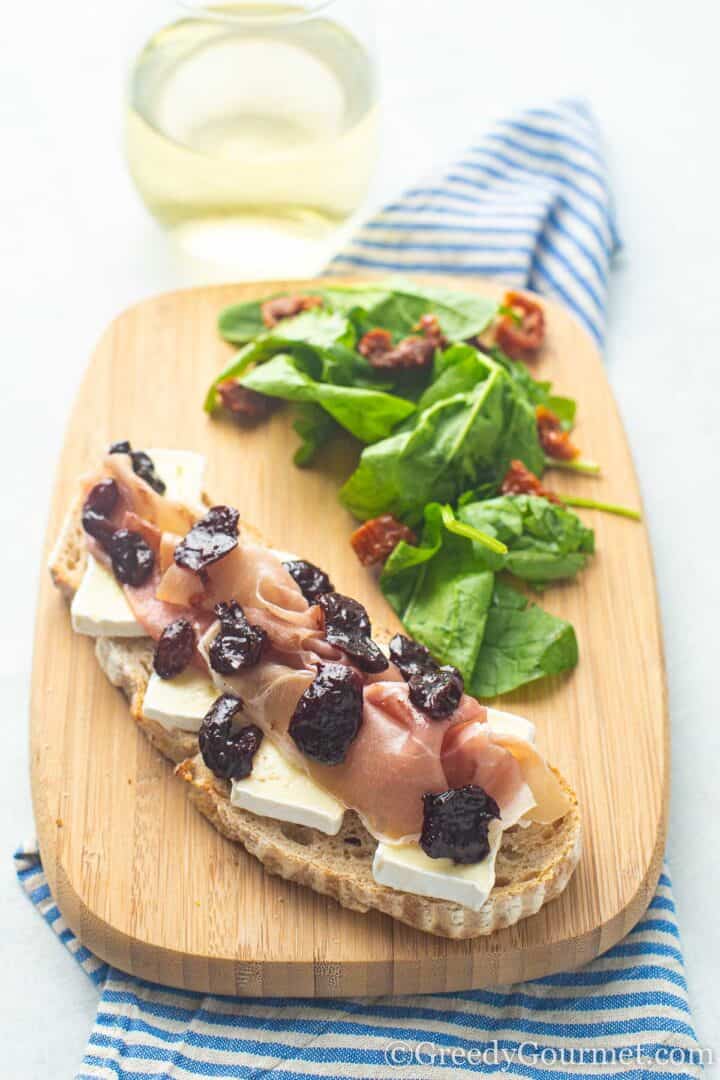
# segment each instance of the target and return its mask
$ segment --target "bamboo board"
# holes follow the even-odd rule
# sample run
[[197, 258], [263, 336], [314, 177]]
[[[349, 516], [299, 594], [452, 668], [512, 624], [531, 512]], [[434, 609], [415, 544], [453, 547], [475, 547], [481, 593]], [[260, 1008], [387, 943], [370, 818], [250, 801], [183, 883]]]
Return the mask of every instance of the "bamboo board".
[[[582, 965], [617, 942], [640, 919], [655, 889], [664, 846], [669, 782], [669, 748], [663, 656], [650, 548], [644, 525], [602, 514], [581, 512], [596, 531], [598, 553], [577, 584], [552, 587], [541, 599], [545, 608], [574, 622], [582, 657], [577, 670], [505, 696], [502, 705], [537, 722], [539, 744], [578, 790], [584, 821], [584, 854], [567, 892], [534, 917], [488, 938], [453, 943], [410, 929], [375, 911], [362, 916], [297, 885], [269, 876], [246, 851], [222, 838], [188, 803], [184, 785], [131, 722], [123, 697], [106, 680], [95, 661], [92, 640], [72, 634], [67, 606], [43, 572], [38, 607], [31, 706], [33, 799], [42, 858], [51, 888], [65, 919], [89, 949], [120, 968], [157, 982], [208, 992], [257, 996], [332, 996], [432, 992], [519, 981]], [[280, 549], [295, 551], [324, 567], [339, 588], [364, 602], [377, 629], [398, 627], [372, 576], [358, 564], [347, 543], [352, 521], [336, 500], [337, 487], [353, 466], [355, 450], [342, 447], [323, 468], [300, 471], [290, 464], [296, 439], [285, 411], [264, 424], [240, 431], [232, 421], [209, 420], [200, 408], [205, 388], [230, 354], [215, 332], [216, 315], [225, 304], [287, 287], [292, 283], [201, 288], [154, 298], [120, 315], [99, 343], [76, 401], [59, 465], [47, 536], [48, 552], [82, 472], [92, 468], [110, 441], [128, 437], [135, 445], [196, 449], [209, 457], [207, 489], [214, 499], [233, 504]], [[639, 492], [624, 433], [596, 348], [567, 312], [547, 302], [548, 338], [536, 373], [580, 400], [577, 439], [587, 457], [603, 462], [603, 480], [552, 474], [556, 488], [639, 506]], [[462, 280], [457, 287], [499, 296], [498, 285]]]

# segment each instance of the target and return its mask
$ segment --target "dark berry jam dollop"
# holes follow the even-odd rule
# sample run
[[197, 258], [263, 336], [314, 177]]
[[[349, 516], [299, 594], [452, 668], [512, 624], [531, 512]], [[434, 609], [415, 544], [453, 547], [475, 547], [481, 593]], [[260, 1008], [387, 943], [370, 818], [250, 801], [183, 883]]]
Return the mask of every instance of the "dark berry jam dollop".
[[371, 637], [371, 627], [369, 618], [365, 609], [358, 601], [335, 592], [318, 596], [318, 602], [324, 614], [325, 636], [328, 642], [340, 648], [350, 656], [361, 670], [370, 673], [381, 672], [389, 666], [388, 660]]
[[438, 665], [426, 647], [419, 643], [401, 634], [395, 634], [389, 643], [390, 659], [397, 667], [406, 681], [413, 676], [438, 669]]
[[169, 679], [178, 675], [188, 667], [194, 654], [196, 643], [195, 631], [192, 625], [187, 619], [179, 618], [165, 627], [156, 645], [153, 664], [155, 672], [163, 679]]
[[323, 764], [334, 765], [342, 763], [361, 726], [363, 713], [362, 682], [356, 671], [342, 664], [329, 663], [322, 666], [314, 680], [302, 695], [290, 721], [289, 733], [300, 750], [308, 757]]
[[464, 691], [464, 681], [457, 669], [448, 665], [414, 675], [408, 681], [410, 701], [418, 708], [426, 712], [434, 719], [442, 719], [452, 714], [458, 706]]
[[326, 573], [313, 564], [304, 560], [289, 560], [283, 564], [297, 584], [306, 600], [311, 604], [316, 603], [320, 596], [334, 591], [334, 587]]
[[98, 541], [105, 551], [109, 551], [111, 542], [115, 529], [111, 522], [105, 516], [86, 506], [82, 510], [82, 525], [84, 530], [91, 536]]
[[230, 507], [220, 505], [210, 509], [202, 519], [195, 524], [176, 547], [174, 557], [177, 565], [196, 572], [200, 572], [232, 551], [238, 545], [238, 526], [239, 516], [238, 511]]
[[116, 505], [119, 495], [119, 488], [114, 480], [108, 478], [99, 482], [90, 489], [83, 505], [81, 520], [84, 530], [99, 542], [105, 550], [109, 550], [111, 538], [115, 530], [109, 519]]
[[482, 861], [489, 853], [488, 827], [491, 820], [501, 817], [497, 802], [482, 788], [473, 784], [457, 789], [453, 789], [437, 794], [427, 794], [423, 796], [424, 815], [420, 846], [429, 858], [448, 858], [459, 864], [470, 864]]
[[150, 576], [154, 566], [154, 553], [140, 534], [126, 529], [119, 529], [112, 533], [108, 548], [114, 573], [118, 581], [122, 584], [138, 587], [145, 583]]
[[119, 489], [115, 479], [107, 478], [100, 481], [91, 488], [86, 498], [84, 506], [105, 517], [109, 517], [115, 508], [119, 495]]
[[229, 604], [223, 603], [216, 605], [215, 612], [221, 623], [220, 631], [213, 640], [209, 648], [210, 665], [218, 674], [233, 675], [259, 662], [267, 637], [266, 632], [261, 628], [248, 622], [240, 605], [234, 601]]
[[226, 694], [219, 697], [206, 715], [201, 726], [198, 737], [199, 747], [205, 764], [217, 777], [228, 780], [241, 780], [249, 776], [252, 770], [253, 759], [262, 741], [263, 733], [256, 725], [248, 725], [233, 731], [232, 726], [235, 719], [243, 711], [243, 703], [239, 698]]
[[130, 443], [127, 439], [112, 444], [109, 448], [109, 454], [122, 453], [129, 454], [132, 462], [133, 471], [157, 493], [163, 495], [166, 490], [166, 485], [157, 475], [155, 471], [155, 465], [151, 457], [145, 451], [133, 451]]

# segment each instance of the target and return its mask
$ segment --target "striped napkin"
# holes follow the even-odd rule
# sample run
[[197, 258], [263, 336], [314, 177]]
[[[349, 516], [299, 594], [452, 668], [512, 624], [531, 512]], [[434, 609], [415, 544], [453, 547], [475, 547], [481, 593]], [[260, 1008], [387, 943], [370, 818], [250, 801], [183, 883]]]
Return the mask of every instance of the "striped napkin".
[[[271, 1072], [284, 1080], [310, 1077], [433, 1080], [455, 1076], [460, 1071], [525, 1078], [570, 1080], [579, 1075], [639, 1080], [658, 1074], [679, 1077], [699, 1077], [702, 1057], [692, 1025], [670, 881], [665, 871], [646, 916], [622, 943], [579, 972], [555, 975], [524, 985], [441, 995], [333, 1001], [219, 998], [150, 984], [107, 966], [85, 949], [64, 922], [51, 895], [35, 847], [15, 853], [20, 884], [50, 926], [101, 991], [97, 1018], [77, 1078], [261, 1078]], [[527, 111], [499, 124], [450, 169], [408, 193], [366, 225], [330, 269], [486, 275], [531, 288], [564, 302], [598, 342], [602, 342], [609, 262], [618, 246], [600, 137], [588, 108], [573, 101]]]

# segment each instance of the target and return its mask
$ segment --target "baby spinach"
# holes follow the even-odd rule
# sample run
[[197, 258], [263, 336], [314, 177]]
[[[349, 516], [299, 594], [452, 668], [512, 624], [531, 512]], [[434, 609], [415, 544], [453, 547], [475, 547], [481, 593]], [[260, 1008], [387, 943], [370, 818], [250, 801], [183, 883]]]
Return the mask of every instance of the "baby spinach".
[[[496, 578], [495, 570], [523, 571], [526, 567], [514, 561], [515, 554], [529, 555], [531, 549], [516, 546], [523, 539], [523, 520], [531, 537], [533, 529], [542, 537], [555, 534], [561, 526], [536, 522], [543, 517], [543, 507], [525, 505], [526, 497], [510, 496], [480, 523], [481, 531], [503, 532], [508, 543], [516, 545], [504, 554], [490, 551], [485, 545], [448, 528], [446, 509], [434, 503], [427, 507], [421, 543], [415, 546], [400, 542], [387, 561], [380, 580], [381, 589], [408, 632], [444, 662], [455, 665], [463, 674], [468, 692], [485, 697], [503, 693], [532, 680], [573, 667], [578, 662], [577, 644], [572, 626], [530, 603], [524, 596]], [[552, 569], [556, 576], [572, 576], [581, 566], [558, 554]], [[591, 532], [567, 523], [567, 532], [576, 533], [576, 543], [591, 546]], [[557, 509], [541, 498], [534, 501], [546, 504], [552, 514]], [[511, 504], [518, 497], [521, 501], [516, 514]], [[546, 567], [552, 564], [551, 556], [545, 553]], [[476, 525], [464, 524], [471, 534]]]
[[462, 504], [458, 511], [459, 520], [503, 542], [507, 547], [507, 554], [495, 560], [495, 569], [505, 569], [517, 577], [536, 585], [543, 585], [552, 581], [574, 577], [585, 565], [588, 557], [594, 550], [594, 531], [583, 524], [575, 514], [541, 497], [530, 495], [513, 495]]
[[485, 621], [493, 593], [494, 575], [476, 556], [473, 543], [446, 530], [442, 520], [442, 508], [436, 503], [427, 508], [421, 545], [398, 544], [385, 565], [381, 578], [381, 588], [386, 598], [398, 615], [409, 634], [424, 644], [442, 661], [455, 665], [468, 680], [473, 672], [485, 631]]
[[242, 376], [241, 385], [260, 393], [294, 402], [312, 403], [320, 406], [339, 424], [363, 442], [381, 440], [402, 420], [415, 410], [412, 403], [384, 392], [371, 389], [335, 385], [317, 381], [303, 371], [299, 362], [289, 354], [281, 353]]
[[296, 417], [293, 423], [293, 428], [300, 438], [301, 443], [296, 450], [292, 459], [297, 467], [308, 467], [313, 463], [318, 452], [341, 428], [329, 413], [319, 406], [310, 402], [297, 404]]
[[531, 470], [542, 473], [544, 461], [532, 407], [514, 392], [512, 382], [502, 367], [470, 346], [456, 344], [438, 359], [435, 379], [419, 400], [416, 414], [389, 437], [364, 449], [358, 467], [340, 491], [340, 499], [357, 518], [365, 519], [389, 512], [413, 525], [421, 519], [425, 505], [432, 501], [453, 503], [463, 491], [485, 481], [499, 481], [512, 458], [520, 458]]
[[469, 693], [479, 698], [489, 698], [506, 693], [545, 676], [557, 674], [576, 667], [579, 657], [577, 638], [571, 624], [529, 602], [525, 596], [501, 580], [497, 580], [485, 620], [485, 634], [471, 678], [466, 688]]

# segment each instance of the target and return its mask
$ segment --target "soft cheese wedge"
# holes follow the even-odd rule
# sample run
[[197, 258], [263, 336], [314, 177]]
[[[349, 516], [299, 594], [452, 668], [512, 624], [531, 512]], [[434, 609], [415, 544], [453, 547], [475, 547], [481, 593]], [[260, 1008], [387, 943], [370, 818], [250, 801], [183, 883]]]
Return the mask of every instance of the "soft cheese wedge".
[[462, 865], [445, 858], [434, 859], [428, 857], [416, 843], [411, 844], [393, 845], [381, 842], [377, 846], [372, 865], [373, 876], [377, 882], [394, 889], [453, 902], [467, 907], [478, 912], [486, 902], [494, 885], [496, 856], [502, 839], [502, 829], [499, 822], [492, 822], [488, 831], [490, 850], [485, 859], [475, 864]]
[[[94, 637], [144, 637], [147, 633], [136, 620], [122, 588], [116, 581], [112, 573], [88, 553], [85, 573], [71, 603], [72, 626], [75, 632]], [[155, 463], [157, 475], [165, 482], [167, 496], [203, 513], [202, 497], [206, 460], [203, 455], [184, 450], [154, 449], [148, 452]], [[197, 730], [198, 726], [192, 726], [187, 730]]]
[[93, 637], [145, 637], [145, 631], [135, 618], [122, 588], [109, 571], [88, 554], [86, 568], [80, 585], [72, 601], [71, 608], [72, 627], [75, 632]]
[[342, 803], [321, 788], [311, 779], [285, 759], [269, 739], [265, 738], [255, 756], [250, 776], [243, 780], [232, 782], [230, 798], [232, 805], [259, 815], [316, 829], [328, 835], [336, 835], [342, 826], [345, 809]]
[[143, 716], [159, 723], [168, 731], [175, 729], [188, 732], [198, 732], [205, 716], [218, 695], [215, 686], [205, 675], [190, 668], [171, 679], [162, 679], [153, 672], [150, 677], [144, 696], [142, 710]]

